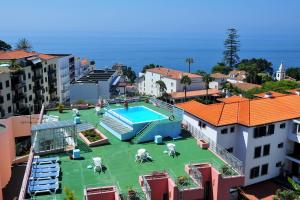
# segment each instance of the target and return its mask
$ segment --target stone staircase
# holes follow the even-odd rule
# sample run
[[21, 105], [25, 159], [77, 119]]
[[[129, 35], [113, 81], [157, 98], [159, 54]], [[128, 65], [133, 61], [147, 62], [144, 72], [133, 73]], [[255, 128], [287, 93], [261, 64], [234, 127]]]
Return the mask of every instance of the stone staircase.
[[105, 114], [101, 120], [101, 122], [116, 132], [120, 134], [124, 134], [129, 132], [133, 130], [133, 129], [128, 127], [112, 118], [113, 117], [110, 117], [106, 115]]

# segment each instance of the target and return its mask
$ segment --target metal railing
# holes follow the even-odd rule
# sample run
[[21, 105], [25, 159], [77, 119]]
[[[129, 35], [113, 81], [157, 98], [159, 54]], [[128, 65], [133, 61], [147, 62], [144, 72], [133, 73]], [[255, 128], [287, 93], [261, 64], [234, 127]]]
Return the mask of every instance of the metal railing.
[[183, 123], [184, 124], [186, 125], [187, 129], [195, 139], [202, 139], [208, 142], [209, 144], [209, 149], [213, 152], [217, 154], [219, 156], [233, 168], [238, 174], [243, 175], [244, 173], [244, 171], [243, 162], [241, 161], [232, 154], [228, 152], [225, 148], [218, 144], [207, 136], [196, 127], [190, 123], [184, 120]]
[[152, 195], [150, 186], [148, 182], [144, 176], [142, 176], [143, 182], [143, 187], [145, 191], [146, 198], [147, 200], [151, 200], [151, 195]]
[[159, 107], [168, 111], [174, 115], [177, 119], [182, 119], [182, 118], [184, 111], [181, 109], [175, 106], [168, 103], [152, 97], [152, 98], [149, 99], [149, 101]]

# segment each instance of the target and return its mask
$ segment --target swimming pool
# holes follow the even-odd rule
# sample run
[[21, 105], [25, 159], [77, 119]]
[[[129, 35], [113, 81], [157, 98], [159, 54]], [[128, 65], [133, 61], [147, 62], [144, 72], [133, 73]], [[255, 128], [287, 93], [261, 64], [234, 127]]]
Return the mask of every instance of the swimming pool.
[[135, 106], [133, 107], [129, 107], [128, 109], [124, 108], [120, 108], [111, 110], [113, 112], [125, 118], [133, 123], [138, 123], [155, 121], [165, 119], [167, 119], [167, 116], [164, 115], [150, 109], [144, 106]]

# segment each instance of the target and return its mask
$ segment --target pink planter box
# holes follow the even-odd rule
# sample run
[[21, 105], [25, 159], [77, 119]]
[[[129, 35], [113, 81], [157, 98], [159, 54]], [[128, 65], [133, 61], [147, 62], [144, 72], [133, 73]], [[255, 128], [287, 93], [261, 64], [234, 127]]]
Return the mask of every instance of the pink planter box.
[[89, 108], [89, 104], [71, 104], [72, 109], [73, 108], [82, 109], [88, 109]]
[[84, 142], [89, 146], [91, 147], [95, 146], [104, 145], [102, 144], [107, 144], [108, 142], [108, 138], [98, 130], [97, 129], [93, 129], [94, 133], [100, 136], [101, 139], [93, 142], [89, 141], [84, 135], [83, 133], [79, 133], [79, 135]]
[[200, 139], [201, 140], [197, 140], [197, 144], [203, 149], [208, 149], [209, 147], [209, 143], [204, 140]]

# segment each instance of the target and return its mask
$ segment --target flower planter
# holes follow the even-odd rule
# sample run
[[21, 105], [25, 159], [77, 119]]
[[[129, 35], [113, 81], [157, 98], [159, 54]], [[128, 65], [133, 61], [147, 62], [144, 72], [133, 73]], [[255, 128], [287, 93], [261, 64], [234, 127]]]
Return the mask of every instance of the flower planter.
[[208, 149], [209, 147], [209, 143], [202, 139], [201, 139], [197, 141], [197, 144], [203, 149]]
[[74, 108], [79, 109], [77, 110], [84, 109], [88, 109], [89, 108], [89, 104], [71, 104], [71, 107]]
[[100, 139], [95, 141], [91, 141], [86, 137], [84, 133], [79, 133], [79, 135], [84, 142], [89, 146], [91, 147], [106, 144], [108, 143], [108, 138], [98, 130], [96, 129], [92, 129], [93, 132], [98, 136], [99, 136]]

